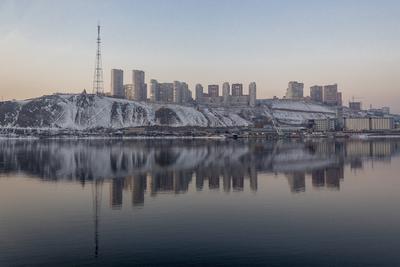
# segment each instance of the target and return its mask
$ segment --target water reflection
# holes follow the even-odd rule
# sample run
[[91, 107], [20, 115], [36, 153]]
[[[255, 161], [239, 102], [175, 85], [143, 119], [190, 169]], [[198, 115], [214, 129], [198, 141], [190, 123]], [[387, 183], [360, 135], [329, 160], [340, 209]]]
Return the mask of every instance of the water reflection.
[[187, 192], [190, 184], [195, 180], [196, 190], [243, 191], [248, 183], [250, 190], [257, 191], [257, 173], [282, 173], [286, 177], [291, 193], [306, 192], [306, 178], [311, 177], [313, 189], [325, 188], [339, 190], [341, 182], [344, 178], [344, 166], [349, 165], [352, 170], [362, 169], [365, 160], [388, 161], [394, 155], [399, 153], [400, 141], [311, 141], [307, 142], [293, 141], [270, 142], [264, 141], [219, 141], [191, 140], [99, 141], [0, 141], [0, 172], [4, 174], [21, 172], [44, 180], [55, 181], [63, 180], [78, 181], [84, 186], [88, 181], [99, 180], [109, 181], [110, 207], [117, 209], [122, 207], [124, 192], [130, 192], [133, 206], [145, 204], [145, 192], [149, 192], [152, 197], [160, 193], [169, 193], [178, 194]]
[[[151, 140], [129, 141], [79, 140], [61, 141], [39, 140], [35, 141], [3, 140], [0, 144], [0, 175], [10, 176], [19, 173], [48, 182], [73, 182], [92, 189], [93, 210], [94, 256], [98, 257], [102, 241], [101, 228], [106, 224], [100, 224], [101, 219], [108, 216], [103, 208], [117, 210], [116, 214], [123, 215], [119, 210], [124, 206], [140, 207], [146, 204], [146, 198], [160, 199], [160, 194], [183, 194], [194, 191], [217, 191], [225, 193], [238, 192], [242, 195], [247, 191], [256, 192], [258, 188], [258, 179], [268, 174], [287, 181], [287, 190], [295, 194], [312, 190], [326, 190], [339, 191], [346, 174], [345, 169], [356, 172], [364, 168], [368, 162], [390, 161], [392, 157], [400, 154], [400, 140], [384, 141], [380, 140], [368, 141], [323, 140], [306, 142], [294, 141], [271, 142], [258, 140], [232, 140], [222, 141], [200, 140]], [[264, 182], [260, 181], [260, 192]], [[104, 208], [103, 196], [107, 202]], [[255, 213], [262, 219], [261, 213]], [[270, 217], [264, 222], [271, 222]], [[289, 221], [286, 217], [281, 221]]]

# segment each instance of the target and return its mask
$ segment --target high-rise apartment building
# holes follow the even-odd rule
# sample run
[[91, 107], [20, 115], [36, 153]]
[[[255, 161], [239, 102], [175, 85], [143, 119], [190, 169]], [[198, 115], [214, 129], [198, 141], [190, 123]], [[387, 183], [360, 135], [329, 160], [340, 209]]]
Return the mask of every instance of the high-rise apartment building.
[[174, 96], [174, 84], [172, 83], [158, 83], [158, 81], [154, 79], [153, 78], [150, 82], [150, 98], [152, 102], [160, 102], [169, 103], [173, 102]]
[[249, 104], [251, 107], [255, 107], [256, 105], [256, 84], [255, 82], [251, 82], [249, 85]]
[[243, 84], [239, 83], [235, 83], [237, 84], [232, 84], [232, 96], [242, 96], [243, 94]]
[[208, 85], [208, 96], [211, 97], [218, 97], [219, 95], [219, 85]]
[[124, 86], [123, 83], [123, 70], [119, 69], [112, 69], [111, 72], [111, 95], [115, 97], [121, 98], [125, 98]]
[[286, 94], [286, 99], [292, 99], [296, 100], [303, 99], [304, 97], [304, 92], [303, 94], [304, 88], [304, 84], [296, 81], [290, 81], [288, 84], [288, 86]]
[[158, 81], [154, 79], [151, 79], [150, 82], [150, 101], [155, 102], [159, 101], [160, 97], [159, 86]]
[[191, 91], [190, 91], [187, 83], [186, 82], [174, 81], [173, 86], [173, 101], [176, 103], [187, 103], [187, 102], [192, 100], [192, 95]]
[[223, 100], [224, 104], [227, 104], [229, 100], [230, 90], [230, 84], [228, 82], [224, 82], [226, 83], [223, 83], [222, 90]]
[[322, 103], [323, 101], [323, 86], [320, 86], [316, 85], [311, 87], [310, 88], [310, 95], [311, 101], [318, 102]]
[[133, 86], [132, 84], [126, 84], [123, 86], [124, 90], [125, 98], [130, 99], [128, 100], [132, 100], [134, 99], [134, 95]]
[[174, 103], [182, 103], [183, 92], [182, 87], [182, 83], [178, 81], [174, 81], [173, 84], [173, 97]]
[[338, 88], [337, 84], [332, 84], [334, 85], [325, 85], [323, 88], [323, 102], [328, 105], [337, 105], [338, 103], [338, 98], [337, 100], [338, 94]]
[[203, 96], [203, 86], [200, 84], [196, 84], [195, 89], [195, 97], [196, 101], [199, 101], [197, 102], [201, 101], [201, 99]]
[[342, 92], [338, 92], [337, 95], [337, 106], [342, 106]]
[[132, 75], [133, 95], [133, 99], [139, 101], [143, 101], [147, 100], [147, 87], [145, 83], [145, 75], [144, 71], [140, 70], [134, 70], [132, 71]]
[[159, 83], [159, 99], [158, 101], [170, 103], [173, 102], [173, 83]]

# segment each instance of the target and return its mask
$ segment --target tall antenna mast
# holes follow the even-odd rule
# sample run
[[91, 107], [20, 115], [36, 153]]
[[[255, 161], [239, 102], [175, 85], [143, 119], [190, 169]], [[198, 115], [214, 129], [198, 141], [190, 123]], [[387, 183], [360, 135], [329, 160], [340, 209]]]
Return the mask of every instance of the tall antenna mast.
[[94, 76], [93, 85], [93, 93], [95, 94], [102, 95], [104, 94], [103, 81], [103, 74], [101, 56], [101, 51], [100, 46], [101, 42], [100, 35], [100, 24], [98, 24], [97, 27], [97, 35], [98, 33], [97, 40], [97, 46], [96, 59]]

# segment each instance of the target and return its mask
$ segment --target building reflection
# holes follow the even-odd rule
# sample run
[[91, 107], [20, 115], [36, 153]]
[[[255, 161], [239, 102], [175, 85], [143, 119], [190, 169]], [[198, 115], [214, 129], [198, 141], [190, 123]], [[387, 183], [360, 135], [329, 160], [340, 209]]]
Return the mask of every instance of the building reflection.
[[321, 188], [325, 186], [325, 171], [320, 169], [318, 170], [316, 170], [312, 171], [312, 186], [316, 188]]
[[111, 180], [110, 193], [110, 206], [114, 209], [119, 209], [122, 207], [123, 195], [123, 191], [125, 179], [123, 178], [114, 178]]
[[400, 141], [395, 140], [351, 141], [330, 140], [314, 141], [282, 141], [276, 142], [258, 141], [152, 141], [123, 142], [103, 141], [54, 142], [48, 141], [0, 141], [0, 174], [22, 172], [44, 180], [67, 180], [79, 182], [83, 185], [100, 179], [109, 185], [109, 207], [113, 209], [121, 209], [125, 202], [133, 206], [143, 206], [147, 196], [156, 197], [162, 194], [182, 194], [191, 190], [202, 191], [207, 190], [225, 192], [258, 191], [258, 178], [260, 173], [283, 174], [287, 181], [289, 191], [295, 194], [317, 189], [339, 190], [344, 180], [346, 165], [351, 172], [365, 167], [368, 162], [387, 161], [400, 154]]
[[304, 192], [305, 190], [305, 172], [293, 172], [295, 173], [286, 174], [287, 180], [288, 178], [288, 182], [290, 189], [290, 191], [295, 193], [298, 192]]

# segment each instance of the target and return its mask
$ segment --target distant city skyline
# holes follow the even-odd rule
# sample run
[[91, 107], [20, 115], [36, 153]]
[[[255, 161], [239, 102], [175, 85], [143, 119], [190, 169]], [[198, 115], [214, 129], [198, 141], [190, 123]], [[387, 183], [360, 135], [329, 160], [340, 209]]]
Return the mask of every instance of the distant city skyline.
[[[0, 97], [7, 99], [24, 99], [59, 92], [79, 93], [84, 89], [91, 93], [96, 49], [96, 28], [98, 20], [102, 26], [102, 47], [105, 91], [110, 92], [111, 69], [122, 69], [126, 71], [137, 69], [145, 71], [147, 85], [152, 78], [162, 82], [177, 80], [186, 81], [193, 94], [198, 83], [206, 87], [211, 84], [222, 84], [226, 81], [248, 84], [254, 80], [257, 84], [257, 98], [284, 97], [288, 81], [298, 81], [304, 84], [305, 95], [309, 95], [309, 88], [314, 85], [337, 84], [343, 95], [343, 104], [347, 105], [353, 96], [362, 101], [364, 108], [390, 106], [393, 112], [400, 113], [397, 77], [400, 69], [400, 18], [397, 13], [400, 8], [400, 1], [263, 1], [259, 0], [245, 1], [173, 1], [58, 1], [40, 0], [36, 1], [6, 0], [0, 3]], [[131, 76], [125, 75], [124, 84], [130, 83]]]

